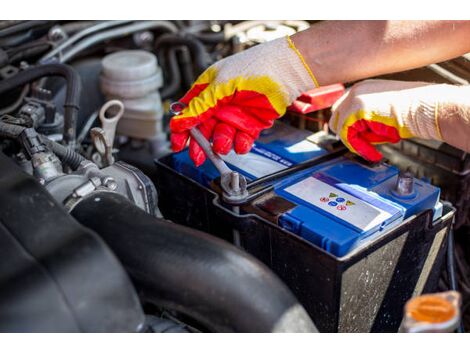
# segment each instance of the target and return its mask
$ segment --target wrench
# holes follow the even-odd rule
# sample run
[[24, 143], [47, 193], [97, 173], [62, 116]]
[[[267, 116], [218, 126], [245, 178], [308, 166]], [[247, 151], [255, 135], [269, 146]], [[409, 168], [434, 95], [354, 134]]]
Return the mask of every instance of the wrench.
[[[220, 183], [223, 191], [224, 191], [223, 198], [229, 203], [232, 201], [238, 202], [244, 199], [248, 196], [247, 186], [247, 182], [245, 177], [237, 172], [230, 169], [222, 158], [212, 150], [210, 143], [196, 126], [190, 129], [190, 134], [202, 148], [206, 155], [220, 173], [221, 179]], [[179, 115], [186, 105], [180, 102], [175, 102], [170, 105], [170, 112], [174, 115]]]

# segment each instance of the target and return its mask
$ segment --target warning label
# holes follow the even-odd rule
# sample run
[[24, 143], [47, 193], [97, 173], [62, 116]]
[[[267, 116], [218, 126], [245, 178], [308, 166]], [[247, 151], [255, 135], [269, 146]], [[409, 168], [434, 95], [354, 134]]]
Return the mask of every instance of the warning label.
[[334, 216], [339, 218], [349, 223], [362, 231], [366, 231], [375, 227], [381, 224], [393, 215], [389, 212], [374, 205], [368, 203], [314, 177], [309, 177], [301, 181], [286, 188], [285, 192], [289, 193], [299, 199], [323, 210]]

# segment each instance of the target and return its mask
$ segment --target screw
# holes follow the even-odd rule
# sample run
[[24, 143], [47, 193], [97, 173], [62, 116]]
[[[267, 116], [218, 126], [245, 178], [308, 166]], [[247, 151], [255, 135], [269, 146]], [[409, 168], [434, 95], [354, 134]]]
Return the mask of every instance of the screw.
[[103, 181], [103, 185], [109, 189], [113, 191], [118, 187], [117, 183], [114, 179], [110, 177], [106, 177]]

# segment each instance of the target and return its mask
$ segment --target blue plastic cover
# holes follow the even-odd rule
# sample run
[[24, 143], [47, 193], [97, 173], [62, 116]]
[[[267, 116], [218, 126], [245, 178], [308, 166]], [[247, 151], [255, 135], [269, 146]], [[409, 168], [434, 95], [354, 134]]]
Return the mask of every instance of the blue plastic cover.
[[393, 192], [398, 176], [398, 169], [384, 164], [373, 167], [369, 167], [352, 160], [344, 158], [340, 158], [294, 175], [275, 185], [275, 193], [297, 205], [279, 218], [279, 226], [297, 234], [337, 256], [342, 256], [346, 254], [352, 249], [386, 230], [398, 225], [406, 218], [423, 210], [432, 209], [438, 204], [440, 189], [416, 179], [414, 197], [405, 199], [395, 196]]

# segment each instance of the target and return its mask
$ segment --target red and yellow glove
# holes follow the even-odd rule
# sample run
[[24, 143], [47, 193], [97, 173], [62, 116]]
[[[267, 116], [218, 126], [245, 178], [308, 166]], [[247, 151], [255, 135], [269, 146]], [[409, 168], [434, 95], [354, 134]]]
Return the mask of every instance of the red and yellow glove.
[[[286, 109], [302, 92], [317, 86], [317, 81], [289, 37], [285, 37], [261, 44], [242, 52], [226, 58], [216, 63], [206, 70], [196, 81], [192, 87], [180, 101], [188, 106], [177, 116], [173, 117], [170, 123], [172, 149], [176, 152], [181, 151], [186, 145], [190, 136], [188, 131], [196, 125], [208, 140], [212, 141], [213, 150], [220, 154], [226, 154], [233, 148], [236, 153], [243, 154], [249, 151], [262, 130], [271, 127], [274, 121], [285, 113]], [[206, 160], [205, 154], [196, 142], [191, 139], [189, 145], [191, 158], [198, 167]]]
[[366, 80], [355, 85], [332, 107], [332, 117], [329, 124], [331, 129], [336, 133], [347, 147], [353, 152], [372, 162], [379, 162], [383, 156], [374, 146], [383, 143], [395, 143], [404, 138], [418, 137], [424, 139], [431, 139], [442, 140], [438, 122], [438, 103], [440, 93], [445, 85], [436, 85], [420, 82], [408, 82], [381, 80]]

